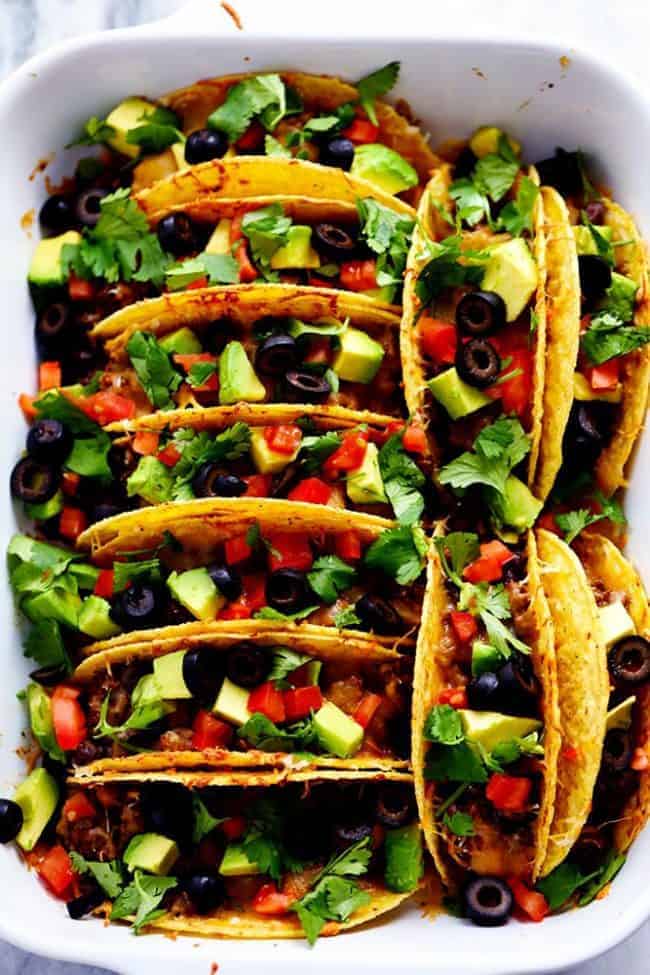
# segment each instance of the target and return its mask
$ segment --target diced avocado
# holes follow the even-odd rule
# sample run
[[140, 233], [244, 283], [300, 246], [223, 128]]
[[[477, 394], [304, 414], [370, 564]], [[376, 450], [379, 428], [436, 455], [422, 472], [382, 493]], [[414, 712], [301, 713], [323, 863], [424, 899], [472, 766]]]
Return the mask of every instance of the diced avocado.
[[[599, 251], [597, 245], [594, 235], [588, 226], [578, 225], [573, 225], [573, 231], [578, 255], [598, 255]], [[596, 233], [600, 235], [606, 242], [611, 242], [612, 236], [612, 228], [608, 226], [603, 225], [595, 228]]]
[[[153, 667], [154, 682], [159, 696], [166, 700], [192, 699], [192, 694], [185, 682], [183, 674], [183, 663], [186, 651], [182, 650], [154, 658]], [[140, 693], [146, 693], [146, 688]]]
[[535, 498], [527, 486], [517, 477], [510, 475], [507, 479], [505, 485], [505, 492], [501, 494], [493, 490], [489, 490], [490, 504], [491, 508], [500, 521], [520, 533], [533, 525], [542, 509], [543, 502]]
[[[498, 153], [499, 146], [499, 142], [502, 136], [506, 135], [502, 130], [495, 126], [482, 126], [474, 132], [469, 141], [469, 147], [476, 157], [480, 159], [487, 155]], [[521, 152], [521, 146], [515, 139], [510, 136], [506, 136], [509, 144], [514, 154], [519, 156]]]
[[75, 245], [81, 242], [81, 235], [76, 231], [68, 231], [63, 234], [40, 241], [33, 254], [28, 273], [28, 280], [31, 285], [38, 287], [53, 287], [62, 285], [67, 279], [67, 274], [63, 268], [61, 260], [62, 250], [65, 245]]
[[214, 620], [219, 611], [226, 601], [225, 597], [220, 593], [205, 567], [201, 567], [180, 573], [172, 572], [167, 580], [167, 586], [174, 597], [196, 618], [202, 620]]
[[16, 839], [17, 843], [24, 851], [29, 852], [34, 848], [55, 810], [59, 799], [59, 788], [53, 776], [42, 767], [33, 770], [17, 789], [14, 795], [14, 800], [21, 808], [23, 815], [23, 825]]
[[231, 341], [226, 345], [219, 359], [219, 400], [222, 405], [234, 404], [241, 401], [250, 402], [263, 402], [266, 398], [266, 389], [257, 376], [242, 344], [236, 341]]
[[498, 744], [517, 738], [522, 738], [542, 728], [542, 722], [533, 718], [517, 717], [496, 712], [460, 709], [459, 712], [466, 737], [470, 740], [481, 744], [487, 751], [491, 751]]
[[625, 322], [631, 321], [634, 315], [635, 303], [638, 286], [633, 280], [616, 272], [612, 272], [612, 279], [611, 284], [600, 304], [600, 309], [617, 315]]
[[84, 601], [78, 614], [78, 629], [83, 633], [99, 640], [108, 638], [120, 632], [120, 627], [110, 618], [110, 603], [105, 599], [91, 594]]
[[322, 667], [322, 661], [318, 660], [311, 660], [307, 665], [307, 677], [309, 684], [316, 686], [319, 684], [320, 675]]
[[491, 254], [485, 266], [485, 270], [481, 286], [483, 290], [497, 292], [506, 304], [506, 318], [508, 322], [515, 321], [527, 305], [536, 288], [538, 279], [537, 266], [525, 241], [520, 236], [491, 248]]
[[131, 694], [131, 705], [134, 710], [147, 704], [157, 703], [161, 697], [160, 689], [153, 672], [142, 676], [138, 681]]
[[632, 710], [636, 700], [636, 696], [630, 696], [609, 711], [606, 720], [606, 732], [616, 729], [621, 729], [625, 730], [629, 729], [632, 723]]
[[189, 328], [185, 326], [175, 331], [170, 333], [159, 340], [159, 345], [170, 355], [177, 354], [182, 355], [195, 354], [199, 354], [203, 352], [203, 348], [201, 343], [193, 331]]
[[26, 699], [30, 725], [32, 733], [44, 752], [61, 761], [65, 761], [65, 755], [58, 745], [54, 728], [50, 698], [43, 688], [35, 683], [30, 683], [27, 688]]
[[383, 144], [364, 144], [356, 147], [350, 171], [353, 176], [367, 180], [387, 193], [393, 195], [418, 185], [418, 176], [416, 170], [397, 152]]
[[123, 854], [123, 861], [128, 870], [132, 872], [138, 869], [159, 876], [166, 876], [179, 858], [179, 851], [175, 841], [165, 836], [154, 833], [144, 833], [136, 835], [132, 838]]
[[138, 127], [143, 124], [143, 116], [152, 114], [157, 107], [150, 102], [138, 97], [129, 97], [123, 101], [110, 112], [106, 119], [106, 124], [114, 128], [114, 133], [107, 139], [107, 143], [116, 151], [131, 158], [135, 158], [141, 153], [138, 145], [127, 142], [126, 137], [129, 131]]
[[31, 622], [39, 622], [45, 620], [55, 620], [73, 629], [77, 628], [79, 611], [82, 605], [82, 599], [78, 594], [57, 588], [30, 596], [21, 603], [21, 609]]
[[393, 891], [403, 893], [413, 891], [418, 887], [424, 871], [422, 838], [420, 828], [417, 822], [397, 829], [386, 830], [384, 843], [385, 859], [385, 880], [387, 888]]
[[379, 464], [377, 446], [373, 443], [368, 443], [362, 463], [359, 467], [348, 472], [346, 480], [346, 491], [349, 498], [353, 503], [358, 504], [387, 503], [388, 500], [386, 496]]
[[366, 290], [361, 293], [378, 301], [389, 304], [393, 304], [397, 290], [397, 285], [387, 285], [385, 286]]
[[355, 721], [333, 703], [328, 701], [316, 713], [313, 720], [313, 726], [321, 747], [329, 753], [342, 758], [348, 758], [354, 755], [362, 744], [364, 733], [362, 726]]
[[250, 454], [257, 471], [262, 474], [278, 473], [295, 460], [300, 449], [300, 444], [293, 453], [289, 454], [274, 450], [270, 447], [262, 429], [258, 428], [251, 428]]
[[229, 844], [226, 848], [219, 868], [219, 872], [222, 876], [231, 877], [256, 875], [261, 872], [259, 865], [249, 859], [242, 845], [238, 844]]
[[472, 413], [482, 408], [492, 402], [481, 390], [468, 384], [460, 378], [454, 366], [430, 380], [428, 386], [435, 399], [440, 403], [453, 421]]
[[155, 505], [164, 503], [170, 499], [173, 486], [173, 477], [169, 468], [153, 455], [145, 455], [140, 457], [137, 467], [127, 479], [127, 493], [129, 497], [137, 495], [150, 504]]
[[287, 242], [275, 252], [271, 258], [270, 265], [274, 270], [301, 268], [319, 268], [321, 262], [318, 254], [311, 245], [311, 227], [304, 225], [294, 225], [289, 228], [287, 235]]
[[499, 651], [492, 645], [483, 641], [475, 640], [472, 644], [472, 651], [471, 668], [473, 676], [478, 676], [486, 672], [494, 672], [500, 667], [503, 662], [503, 657]]
[[250, 694], [249, 690], [233, 683], [227, 676], [223, 682], [213, 708], [214, 713], [225, 720], [234, 724], [239, 727], [247, 722], [251, 715], [248, 706], [248, 702]]
[[185, 159], [185, 145], [186, 139], [183, 137], [169, 147], [173, 155], [177, 168], [182, 169], [186, 168], [188, 164]]
[[79, 590], [93, 592], [100, 573], [100, 570], [86, 563], [72, 563], [67, 570], [70, 575], [75, 577]]
[[208, 254], [230, 255], [231, 251], [231, 242], [230, 238], [232, 222], [231, 218], [221, 218], [204, 248], [204, 252]]
[[620, 403], [622, 396], [622, 386], [619, 382], [614, 390], [593, 390], [587, 378], [581, 373], [575, 371], [573, 379], [573, 391], [574, 399], [582, 402], [595, 401], [602, 401], [612, 403]]
[[63, 493], [60, 489], [51, 498], [44, 502], [40, 503], [24, 503], [25, 516], [35, 521], [45, 521], [58, 515], [64, 507], [64, 498]]
[[364, 332], [354, 328], [349, 328], [339, 336], [340, 346], [336, 353], [332, 368], [342, 380], [358, 383], [367, 384], [371, 383], [375, 377], [382, 363], [385, 353], [383, 346]]
[[635, 624], [621, 601], [619, 600], [598, 608], [598, 612], [602, 636], [608, 650], [616, 643], [625, 637], [632, 636], [636, 633]]

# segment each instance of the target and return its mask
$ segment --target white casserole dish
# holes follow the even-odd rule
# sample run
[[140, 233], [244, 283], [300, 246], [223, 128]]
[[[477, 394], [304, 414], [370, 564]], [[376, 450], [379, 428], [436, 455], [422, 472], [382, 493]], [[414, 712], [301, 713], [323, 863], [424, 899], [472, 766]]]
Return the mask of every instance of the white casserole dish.
[[[572, 50], [569, 64], [559, 60], [567, 53], [552, 43], [476, 41], [436, 36], [435, 11], [414, 3], [352, 10], [319, 25], [310, 4], [246, 2], [244, 33], [213, 0], [196, 0], [174, 17], [155, 25], [79, 38], [28, 62], [0, 88], [0, 126], [12, 139], [0, 157], [4, 232], [0, 245], [0, 285], [5, 311], [5, 353], [0, 359], [1, 468], [7, 475], [24, 443], [25, 427], [15, 399], [20, 391], [33, 388], [32, 312], [24, 279], [33, 243], [20, 228], [21, 217], [44, 199], [43, 177], [28, 178], [38, 160], [57, 149], [57, 157], [46, 172], [54, 182], [71, 166], [59, 149], [87, 117], [107, 111], [124, 96], [135, 93], [154, 95], [209, 75], [286, 67], [357, 77], [393, 59], [401, 59], [402, 71], [396, 96], [408, 98], [435, 143], [442, 137], [465, 135], [480, 123], [495, 122], [519, 138], [531, 160], [551, 153], [556, 145], [583, 147], [603, 164], [600, 174], [650, 233], [650, 187], [643, 161], [650, 153], [650, 103], [621, 76]], [[213, 962], [242, 975], [308, 967], [314, 972], [434, 972], [440, 975], [517, 975], [557, 971], [599, 954], [628, 936], [650, 915], [650, 893], [646, 866], [650, 858], [650, 831], [645, 830], [608, 897], [583, 910], [548, 919], [541, 925], [512, 923], [498, 930], [477, 929], [451, 917], [425, 918], [415, 902], [395, 916], [355, 933], [321, 941], [313, 951], [300, 942], [172, 941], [156, 934], [135, 939], [127, 929], [68, 921], [62, 904], [49, 897], [22, 865], [13, 847], [0, 849], [0, 936], [30, 951], [72, 961], [96, 964], [129, 975], [146, 972], [207, 975]], [[6, 578], [0, 589], [0, 607], [7, 637], [0, 697], [0, 794], [10, 795], [24, 768], [15, 753], [25, 719], [15, 695], [27, 676]], [[647, 486], [650, 481], [650, 437], [639, 448], [626, 508], [631, 525], [630, 554], [650, 583]], [[0, 545], [5, 546], [16, 525], [7, 490], [0, 507]]]

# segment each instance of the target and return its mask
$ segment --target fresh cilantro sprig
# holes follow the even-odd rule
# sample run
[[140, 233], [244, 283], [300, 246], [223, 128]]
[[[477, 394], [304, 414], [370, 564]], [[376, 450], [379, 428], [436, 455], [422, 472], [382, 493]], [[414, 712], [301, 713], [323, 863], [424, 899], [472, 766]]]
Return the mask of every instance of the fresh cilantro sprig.
[[115, 135], [115, 129], [105, 121], [93, 116], [86, 121], [83, 126], [80, 135], [72, 142], [65, 146], [66, 149], [78, 146], [89, 146], [105, 144]]
[[159, 906], [167, 892], [177, 886], [178, 880], [173, 877], [161, 877], [148, 875], [137, 869], [131, 884], [123, 890], [114, 902], [109, 920], [117, 920], [127, 918], [134, 914], [133, 930], [136, 935], [141, 933], [142, 928], [156, 920], [165, 913]]
[[209, 285], [232, 284], [237, 283], [239, 279], [239, 267], [236, 261], [230, 254], [211, 254], [203, 252], [196, 257], [170, 266], [165, 270], [165, 282], [170, 291], [177, 291], [186, 289], [188, 285], [202, 278], [207, 277]]
[[275, 647], [273, 650], [273, 657], [271, 669], [267, 679], [276, 683], [276, 685], [284, 683], [289, 675], [299, 668], [313, 659], [310, 655], [301, 654], [287, 647]]
[[152, 724], [162, 718], [166, 712], [164, 702], [161, 700], [144, 703], [134, 708], [128, 718], [121, 725], [113, 726], [108, 722], [108, 713], [111, 695], [109, 691], [103, 701], [100, 710], [100, 714], [97, 724], [93, 730], [93, 737], [98, 738], [106, 737], [115, 740], [127, 737], [129, 732], [145, 730]]
[[475, 828], [472, 816], [466, 813], [460, 811], [456, 811], [451, 814], [445, 813], [442, 819], [443, 826], [450, 832], [455, 835], [461, 837], [470, 837], [475, 835]]
[[408, 253], [415, 224], [413, 220], [389, 209], [371, 198], [357, 199], [357, 207], [361, 228], [360, 236], [364, 239], [369, 248], [378, 256], [376, 271], [377, 284], [381, 287], [402, 284]]
[[160, 561], [157, 557], [148, 560], [125, 562], [115, 562], [113, 570], [113, 591], [116, 593], [121, 591], [134, 582], [138, 580], [145, 580], [155, 582], [160, 582]]
[[198, 470], [206, 463], [215, 463], [232, 462], [246, 455], [250, 451], [251, 437], [250, 427], [242, 422], [237, 422], [215, 436], [205, 431], [197, 432], [189, 428], [182, 428], [173, 435], [172, 442], [181, 455], [172, 470], [174, 481], [172, 496], [174, 500], [191, 499], [194, 495], [190, 485]]
[[113, 477], [108, 461], [108, 455], [111, 445], [110, 437], [100, 426], [88, 417], [58, 390], [53, 389], [46, 392], [36, 400], [35, 407], [38, 419], [55, 419], [63, 423], [73, 436], [73, 445], [63, 464], [66, 469], [85, 477], [109, 480]]
[[166, 410], [174, 407], [172, 395], [182, 383], [181, 374], [175, 370], [170, 357], [153, 335], [143, 332], [135, 332], [128, 340], [126, 350], [137, 377], [152, 405], [157, 409]]
[[291, 218], [285, 215], [283, 207], [280, 203], [274, 203], [261, 209], [247, 212], [242, 219], [241, 229], [243, 234], [249, 241], [253, 261], [266, 280], [273, 281], [277, 279], [277, 273], [272, 271], [270, 265], [271, 258], [287, 241], [292, 222]]
[[320, 557], [316, 560], [307, 576], [310, 587], [325, 603], [330, 604], [334, 603], [342, 592], [354, 584], [357, 577], [356, 569], [335, 555], [326, 555]]
[[511, 418], [501, 418], [482, 430], [474, 442], [472, 451], [463, 453], [443, 467], [440, 472], [440, 483], [451, 486], [455, 490], [462, 490], [477, 484], [492, 488], [500, 494], [504, 493], [507, 479], [513, 469], [530, 451], [530, 439], [517, 419]]
[[326, 460], [341, 445], [341, 436], [332, 430], [320, 436], [306, 436], [302, 439], [298, 460], [301, 466], [301, 472], [306, 476], [318, 471]]
[[462, 250], [460, 233], [436, 242], [428, 241], [427, 248], [430, 258], [421, 271], [415, 286], [416, 294], [423, 306], [429, 306], [445, 289], [458, 287], [465, 284], [479, 286], [482, 280], [484, 271], [483, 266], [489, 255], [487, 251]]
[[193, 792], [192, 797], [192, 803], [194, 819], [192, 838], [193, 843], [198, 844], [218, 826], [224, 822], [226, 818], [218, 818], [213, 816], [197, 794]]
[[244, 133], [254, 118], [258, 118], [268, 132], [272, 132], [276, 126], [286, 115], [299, 113], [303, 108], [297, 93], [287, 88], [278, 74], [268, 74], [246, 79], [229, 88], [225, 101], [208, 118], [207, 123], [208, 127], [225, 133], [231, 143], [236, 142]]
[[577, 897], [578, 906], [585, 906], [593, 901], [604, 887], [614, 879], [624, 864], [626, 857], [612, 849], [596, 870], [586, 874], [568, 858], [545, 877], [537, 882], [536, 889], [544, 895], [552, 912], [557, 911]]
[[533, 211], [539, 192], [538, 186], [528, 177], [522, 177], [518, 184], [515, 200], [505, 204], [500, 213], [496, 229], [505, 231], [513, 237], [521, 236], [524, 232], [532, 232]]
[[157, 105], [152, 112], [144, 112], [139, 120], [139, 124], [128, 130], [126, 137], [126, 142], [139, 147], [142, 153], [158, 153], [178, 142], [184, 142], [184, 136], [180, 130], [178, 117], [169, 109]]
[[392, 435], [379, 451], [378, 460], [385, 491], [390, 501], [396, 518], [401, 524], [410, 525], [420, 520], [425, 507], [425, 503], [422, 491], [426, 483], [425, 475], [403, 447], [403, 433]]
[[405, 525], [385, 530], [369, 547], [364, 556], [364, 563], [368, 568], [381, 570], [401, 585], [406, 586], [413, 582], [419, 577], [425, 566], [427, 547], [427, 539], [419, 525]]
[[593, 365], [600, 365], [609, 360], [629, 353], [650, 343], [650, 326], [626, 325], [620, 317], [607, 311], [603, 311], [593, 316], [588, 328], [581, 338], [581, 349]]
[[400, 62], [393, 61], [360, 79], [356, 84], [360, 103], [366, 113], [373, 124], [378, 124], [375, 108], [375, 99], [388, 93], [396, 84], [400, 69]]
[[251, 804], [246, 811], [247, 829], [240, 843], [248, 860], [257, 865], [261, 873], [269, 875], [274, 881], [279, 882], [285, 872], [302, 870], [304, 864], [291, 855], [283, 840], [283, 811], [279, 803], [270, 799], [260, 799]]
[[98, 861], [89, 861], [76, 851], [70, 851], [70, 858], [75, 872], [81, 875], [92, 875], [109, 899], [114, 899], [118, 897], [124, 886], [124, 874], [121, 862], [116, 860], [104, 862]]
[[334, 625], [339, 629], [353, 628], [361, 624], [361, 619], [356, 612], [354, 606], [347, 606], [334, 614], [333, 619]]
[[520, 161], [513, 149], [507, 136], [502, 133], [499, 138], [496, 152], [487, 154], [478, 160], [472, 174], [472, 180], [477, 188], [488, 196], [495, 203], [499, 202], [509, 190], [514, 182], [520, 167]]
[[310, 944], [313, 945], [328, 920], [342, 922], [346, 922], [356, 910], [370, 903], [371, 895], [362, 889], [356, 881], [350, 878], [362, 876], [367, 872], [372, 854], [370, 839], [366, 837], [329, 861], [318, 876], [309, 892], [292, 904], [291, 909], [296, 912]]
[[318, 739], [314, 729], [312, 720], [308, 718], [288, 726], [280, 728], [266, 716], [258, 712], [251, 715], [245, 724], [238, 729], [238, 737], [242, 738], [255, 748], [267, 752], [284, 751], [282, 752], [309, 751], [317, 747]]

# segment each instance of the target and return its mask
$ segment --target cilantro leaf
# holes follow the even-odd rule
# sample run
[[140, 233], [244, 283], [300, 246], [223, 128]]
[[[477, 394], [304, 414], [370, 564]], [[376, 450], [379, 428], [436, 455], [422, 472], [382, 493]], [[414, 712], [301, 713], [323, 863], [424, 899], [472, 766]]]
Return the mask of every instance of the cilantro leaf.
[[369, 119], [374, 125], [378, 124], [374, 103], [375, 99], [384, 95], [392, 89], [397, 81], [400, 69], [400, 62], [394, 61], [360, 79], [356, 85], [359, 95], [359, 100]]
[[235, 259], [230, 255], [201, 253], [196, 257], [168, 267], [165, 272], [165, 280], [168, 287], [171, 291], [184, 290], [191, 283], [207, 276], [209, 285], [232, 284], [239, 281], [239, 267]]
[[361, 624], [361, 619], [357, 614], [353, 606], [347, 606], [334, 614], [333, 621], [335, 626], [339, 629], [353, 628]]
[[114, 903], [110, 918], [112, 920], [122, 919], [135, 913], [133, 928], [135, 934], [139, 934], [143, 927], [151, 923], [165, 913], [157, 908], [168, 891], [176, 887], [178, 883], [177, 879], [173, 877], [160, 877], [145, 874], [136, 869], [133, 882], [126, 888], [122, 892]]
[[196, 432], [189, 428], [184, 428], [175, 432], [172, 443], [180, 452], [181, 456], [173, 468], [174, 484], [172, 495], [174, 499], [178, 500], [189, 491], [189, 498], [195, 496], [190, 485], [198, 469], [207, 462], [218, 463], [226, 461], [235, 461], [249, 452], [251, 440], [250, 427], [242, 422], [237, 422], [214, 437], [207, 431]]
[[611, 240], [603, 233], [602, 228], [592, 223], [589, 219], [586, 212], [582, 210], [581, 215], [582, 224], [588, 228], [596, 248], [597, 254], [602, 257], [613, 267], [615, 262], [614, 257], [614, 249]]
[[273, 203], [266, 207], [244, 214], [241, 227], [242, 232], [249, 242], [253, 261], [268, 280], [275, 280], [275, 273], [270, 270], [270, 262], [272, 257], [280, 247], [287, 243], [289, 229], [293, 226], [291, 218], [286, 216], [281, 203]]
[[609, 519], [614, 523], [620, 525], [624, 525], [628, 522], [620, 504], [615, 498], [607, 498], [598, 488], [591, 496], [600, 506], [603, 517]]
[[474, 226], [484, 220], [490, 220], [490, 203], [486, 195], [479, 190], [470, 178], [464, 178], [453, 181], [448, 192], [456, 204], [456, 218], [470, 226]]
[[535, 183], [527, 177], [522, 177], [519, 182], [515, 200], [507, 203], [500, 212], [497, 228], [505, 231], [515, 238], [523, 233], [532, 231], [533, 211], [537, 197], [539, 193], [539, 189]]
[[153, 335], [143, 332], [135, 332], [128, 341], [126, 349], [138, 379], [151, 403], [157, 409], [171, 409], [174, 405], [171, 394], [176, 391], [181, 384], [182, 378], [172, 365], [170, 356], [161, 346]]
[[530, 441], [521, 424], [517, 419], [501, 417], [481, 430], [474, 443], [474, 449], [486, 458], [495, 459], [504, 459], [512, 470], [530, 451]]
[[216, 362], [197, 362], [192, 365], [187, 376], [187, 380], [190, 386], [194, 388], [203, 386], [212, 376], [216, 374], [218, 366]]
[[364, 564], [370, 568], [379, 569], [391, 576], [401, 585], [407, 586], [418, 578], [425, 566], [427, 547], [427, 539], [419, 525], [405, 525], [392, 529], [387, 529], [370, 545], [364, 556]]
[[479, 752], [473, 744], [464, 741], [453, 745], [445, 745], [433, 744], [428, 751], [424, 774], [428, 781], [471, 783], [481, 784], [487, 781], [487, 774]]
[[94, 116], [87, 120], [84, 124], [80, 134], [74, 141], [66, 145], [65, 149], [77, 146], [89, 146], [106, 143], [115, 135], [115, 128], [104, 121]]
[[595, 514], [588, 509], [584, 508], [579, 509], [555, 515], [555, 520], [558, 526], [564, 533], [564, 540], [569, 544], [586, 528], [604, 518], [604, 514]]
[[326, 922], [330, 920], [344, 922], [357, 910], [370, 902], [371, 898], [369, 893], [361, 889], [356, 882], [348, 878], [361, 876], [367, 872], [372, 852], [369, 838], [365, 838], [335, 857], [324, 867], [310, 891], [291, 905], [291, 910], [296, 912], [310, 944], [314, 944]]
[[499, 494], [504, 494], [506, 481], [512, 470], [526, 455], [530, 449], [530, 441], [519, 421], [513, 418], [500, 418], [492, 424], [482, 429], [473, 444], [473, 452], [465, 452], [450, 462], [441, 469], [440, 480], [442, 484], [448, 484], [456, 490], [466, 488], [478, 483], [492, 488]]
[[650, 326], [625, 325], [620, 317], [609, 312], [604, 311], [592, 317], [589, 327], [581, 339], [581, 347], [583, 352], [594, 365], [599, 365], [611, 359], [628, 353], [642, 347], [650, 342]]
[[465, 452], [458, 457], [446, 464], [440, 471], [440, 484], [451, 486], [455, 490], [462, 490], [478, 484], [494, 488], [498, 493], [503, 494], [508, 473], [502, 466], [487, 458], [477, 453]]
[[113, 476], [107, 459], [111, 444], [110, 436], [96, 423], [88, 417], [58, 390], [50, 390], [36, 400], [35, 407], [38, 419], [56, 419], [63, 423], [73, 435], [73, 447], [64, 462], [64, 467], [83, 476], [109, 480]]
[[108, 721], [108, 711], [111, 695], [109, 690], [101, 706], [98, 722], [93, 731], [93, 737], [98, 738], [105, 737], [115, 739], [121, 738], [131, 731], [144, 730], [157, 721], [166, 713], [163, 701], [151, 701], [140, 705], [134, 708], [128, 718], [121, 725], [113, 726]]
[[301, 466], [301, 472], [305, 475], [309, 475], [319, 470], [322, 465], [333, 452], [340, 446], [341, 438], [339, 434], [333, 431], [329, 431], [321, 436], [308, 436], [303, 438], [298, 459]]
[[461, 238], [459, 234], [445, 238], [439, 242], [429, 242], [431, 258], [421, 271], [415, 286], [416, 294], [423, 305], [429, 305], [447, 288], [457, 287], [464, 284], [480, 284], [483, 276], [482, 262], [487, 258], [485, 252], [463, 252], [464, 263], [460, 263], [461, 249]]
[[160, 580], [160, 561], [157, 557], [149, 560], [125, 562], [115, 562], [113, 568], [113, 589], [115, 593], [122, 591], [130, 584], [137, 580], [148, 580], [156, 582]]
[[192, 842], [196, 844], [200, 843], [203, 838], [213, 831], [216, 827], [224, 822], [225, 818], [217, 818], [213, 817], [197, 794], [193, 792], [192, 801], [194, 820]]
[[523, 756], [543, 756], [544, 752], [543, 746], [539, 742], [538, 734], [533, 732], [525, 737], [513, 738], [499, 743], [492, 749], [487, 764], [492, 771], [501, 772], [504, 766], [511, 764]]
[[457, 710], [446, 704], [433, 706], [426, 719], [423, 733], [426, 740], [445, 745], [455, 745], [463, 742], [465, 738], [460, 715]]
[[425, 476], [418, 466], [403, 448], [403, 433], [392, 435], [379, 451], [378, 460], [385, 491], [391, 503], [396, 519], [402, 524], [410, 525], [418, 521], [424, 511], [425, 503], [421, 490], [426, 482]]
[[445, 813], [442, 821], [443, 825], [452, 833], [460, 837], [470, 837], [475, 835], [474, 821], [471, 815], [460, 811], [456, 811], [451, 814]]
[[56, 620], [46, 619], [34, 623], [29, 632], [24, 644], [24, 656], [34, 659], [40, 667], [63, 667], [67, 675], [73, 671], [72, 662], [65, 648], [60, 629], [60, 625]]
[[530, 654], [530, 648], [496, 616], [493, 613], [483, 609], [480, 613], [481, 618], [486, 628], [489, 642], [503, 657], [509, 657], [511, 652], [511, 648], [514, 648], [525, 654]]
[[402, 285], [414, 225], [414, 221], [389, 209], [371, 198], [357, 199], [357, 208], [361, 225], [361, 236], [372, 251], [378, 255], [376, 270], [377, 283], [381, 287], [393, 285]]
[[519, 161], [515, 159], [506, 159], [502, 154], [490, 153], [479, 159], [472, 174], [472, 180], [477, 188], [494, 202], [499, 202], [505, 195], [513, 184], [519, 170]]
[[292, 673], [297, 669], [313, 659], [310, 655], [301, 654], [286, 647], [277, 647], [273, 649], [273, 663], [267, 679], [270, 681], [279, 682], [283, 681]]
[[304, 864], [290, 854], [283, 841], [283, 816], [278, 803], [268, 799], [259, 799], [246, 810], [247, 830], [240, 843], [245, 854], [250, 861], [256, 863], [261, 873], [270, 875], [273, 880], [279, 882], [284, 871], [301, 870]]
[[297, 103], [288, 110], [287, 101], [287, 92], [280, 76], [276, 74], [255, 76], [238, 83], [229, 89], [225, 101], [208, 118], [207, 123], [208, 127], [224, 132], [231, 143], [235, 142], [246, 130], [254, 117], [259, 118], [268, 131], [272, 131], [278, 123], [289, 112], [301, 111], [301, 107]]
[[179, 121], [176, 115], [169, 109], [158, 106], [151, 112], [144, 112], [140, 119], [140, 124], [128, 130], [126, 136], [126, 143], [137, 145], [143, 153], [158, 153], [177, 142], [184, 142], [183, 133], [179, 129]]
[[269, 606], [262, 607], [254, 613], [254, 619], [277, 621], [298, 621], [306, 618], [319, 608], [318, 605], [311, 605], [292, 613], [286, 614]]
[[578, 904], [581, 907], [585, 906], [592, 902], [605, 887], [614, 880], [626, 861], [626, 855], [622, 854], [618, 854], [612, 849], [597, 875], [579, 899]]
[[477, 534], [466, 532], [450, 532], [443, 538], [435, 538], [434, 542], [444, 571], [448, 578], [460, 586], [462, 585], [462, 573], [464, 568], [479, 556], [479, 540]]
[[564, 861], [546, 876], [537, 882], [536, 889], [544, 895], [551, 911], [556, 911], [565, 904], [574, 893], [585, 883], [586, 877], [577, 866], [569, 861]]
[[266, 752], [282, 751], [287, 752], [310, 750], [319, 743], [312, 722], [309, 718], [289, 726], [280, 728], [262, 713], [257, 712], [252, 714], [245, 724], [238, 729], [238, 736], [246, 740], [254, 747]]
[[326, 555], [317, 559], [314, 563], [312, 569], [307, 575], [310, 587], [325, 603], [331, 604], [336, 601], [341, 592], [353, 585], [357, 576], [356, 569], [335, 555]]
[[124, 887], [124, 878], [121, 863], [116, 860], [105, 862], [86, 860], [82, 855], [75, 851], [71, 851], [69, 855], [75, 872], [81, 875], [91, 874], [108, 897], [113, 900], [118, 897]]

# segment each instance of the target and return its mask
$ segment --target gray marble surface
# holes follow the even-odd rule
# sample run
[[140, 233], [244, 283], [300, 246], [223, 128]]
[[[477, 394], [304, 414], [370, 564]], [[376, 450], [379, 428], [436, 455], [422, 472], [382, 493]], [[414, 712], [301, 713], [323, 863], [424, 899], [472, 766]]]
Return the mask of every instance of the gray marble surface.
[[[650, 31], [650, 0], [546, 0], [543, 5], [527, 0], [500, 0], [500, 4], [486, 4], [484, 0], [456, 0], [448, 4], [440, 4], [440, 30], [454, 32], [462, 22], [484, 25], [485, 34], [524, 32], [534, 37], [541, 28], [550, 35], [588, 48], [628, 69], [646, 89], [650, 88], [650, 64], [647, 54], [647, 38]], [[100, 29], [109, 29], [147, 22], [168, 15], [183, 5], [183, 0], [0, 0], [0, 79], [32, 55], [68, 37]], [[564, 975], [647, 975], [650, 967], [650, 922], [625, 943], [600, 959], [571, 970]], [[99, 969], [50, 961], [25, 953], [0, 941], [0, 975], [108, 975]], [[344, 1], [329, 0], [327, 12], [344, 16]], [[236, 7], [245, 17], [254, 0], [236, 0]], [[371, 6], [379, 0], [356, 0]], [[544, 25], [539, 19], [544, 10]]]

